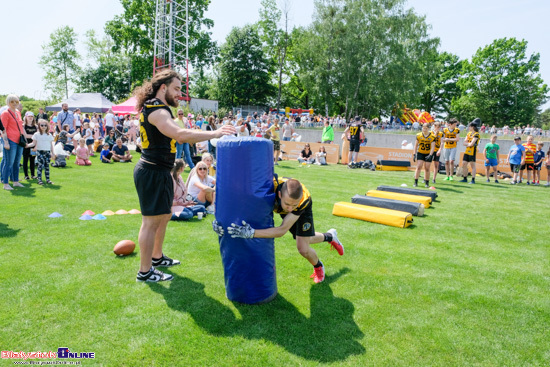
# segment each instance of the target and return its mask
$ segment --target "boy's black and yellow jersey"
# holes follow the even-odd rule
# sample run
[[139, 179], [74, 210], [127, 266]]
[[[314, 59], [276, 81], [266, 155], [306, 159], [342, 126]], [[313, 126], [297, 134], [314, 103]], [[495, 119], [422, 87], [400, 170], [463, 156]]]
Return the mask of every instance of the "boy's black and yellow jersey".
[[[457, 137], [461, 130], [455, 127], [455, 129], [451, 130], [449, 128], [445, 128], [443, 131], [445, 138], [449, 139], [453, 139]], [[448, 149], [457, 147], [457, 141], [446, 141], [444, 145], [444, 148]]]
[[478, 138], [477, 139], [473, 146], [467, 147], [466, 146], [465, 154], [472, 156], [476, 154], [478, 143], [479, 145], [480, 136], [479, 132], [468, 132], [466, 139], [467, 142], [470, 143], [472, 142], [474, 138]]
[[422, 132], [416, 135], [416, 139], [418, 142], [418, 152], [424, 154], [429, 154], [431, 150], [431, 145], [433, 141], [434, 143], [435, 137], [430, 133], [429, 132], [428, 136], [424, 136]]
[[443, 132], [439, 131], [436, 133], [435, 134], [432, 130], [431, 134], [434, 136], [435, 140], [435, 146], [434, 153], [438, 152], [440, 150], [441, 144], [441, 139], [444, 135]]
[[150, 123], [148, 120], [149, 115], [155, 111], [162, 109], [167, 110], [173, 119], [173, 116], [170, 108], [157, 98], [156, 98], [146, 101], [140, 115], [140, 128], [139, 128], [142, 146], [142, 158], [147, 161], [171, 169], [175, 163], [176, 141], [171, 138], [166, 136], [159, 131], [157, 127]]
[[[290, 179], [288, 178], [279, 178], [278, 176], [274, 176], [273, 181], [274, 185], [275, 199], [275, 203], [274, 212], [284, 215], [289, 213], [285, 212], [281, 205], [281, 200], [279, 196], [279, 192], [282, 187], [284, 182]], [[312, 201], [310, 194], [306, 187], [302, 184], [303, 195], [301, 200], [297, 208], [292, 211], [292, 214], [299, 216], [310, 206]]]

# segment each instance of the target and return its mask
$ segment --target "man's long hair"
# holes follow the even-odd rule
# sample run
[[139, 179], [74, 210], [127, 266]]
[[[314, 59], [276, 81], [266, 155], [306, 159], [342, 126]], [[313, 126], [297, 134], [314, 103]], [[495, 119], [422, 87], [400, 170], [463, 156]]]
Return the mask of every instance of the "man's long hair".
[[174, 78], [178, 78], [181, 82], [182, 78], [177, 72], [171, 70], [165, 70], [156, 74], [150, 81], [146, 82], [140, 87], [136, 88], [134, 92], [134, 96], [136, 97], [136, 111], [140, 111], [143, 107], [146, 101], [156, 97], [157, 92], [164, 83], [169, 86]]

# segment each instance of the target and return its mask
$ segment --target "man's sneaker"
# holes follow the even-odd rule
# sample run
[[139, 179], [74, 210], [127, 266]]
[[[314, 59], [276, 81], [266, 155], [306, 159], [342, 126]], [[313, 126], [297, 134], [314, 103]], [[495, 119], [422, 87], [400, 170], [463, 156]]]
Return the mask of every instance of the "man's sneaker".
[[336, 229], [330, 229], [330, 230], [326, 232], [329, 233], [332, 235], [332, 241], [330, 242], [331, 248], [332, 249], [336, 249], [339, 255], [342, 256], [344, 253], [344, 247], [337, 237], [337, 233]]
[[490, 183], [490, 179], [487, 179], [486, 182], [489, 183]]
[[472, 180], [468, 183], [471, 184], [475, 184], [475, 182], [476, 181]]
[[451, 175], [449, 178], [450, 181], [454, 181], [453, 177]]
[[450, 179], [450, 177], [448, 176], [443, 180], [449, 181]]
[[324, 281], [325, 277], [324, 269], [324, 265], [321, 266], [316, 268], [314, 268], [313, 274], [309, 277], [312, 278], [313, 278], [315, 283], [319, 283]]
[[152, 266], [150, 270], [150, 271], [145, 274], [143, 274], [139, 272], [137, 274], [136, 281], [139, 282], [152, 282], [169, 281], [173, 279], [173, 275], [163, 273], [163, 272], [156, 269]]
[[161, 258], [159, 259], [152, 259], [152, 265], [156, 267], [169, 267], [181, 264], [182, 263], [178, 260], [172, 259], [168, 257], [163, 254]]
[[466, 183], [467, 181], [468, 183], [467, 178], [464, 178], [458, 182], [463, 182]]
[[413, 185], [413, 187], [417, 187], [418, 186], [415, 182]]
[[432, 181], [433, 184], [436, 184], [436, 180], [434, 178]]
[[425, 188], [429, 188], [429, 184], [427, 183], [425, 183]]
[[495, 183], [499, 183], [500, 182], [496, 179], [495, 178]]

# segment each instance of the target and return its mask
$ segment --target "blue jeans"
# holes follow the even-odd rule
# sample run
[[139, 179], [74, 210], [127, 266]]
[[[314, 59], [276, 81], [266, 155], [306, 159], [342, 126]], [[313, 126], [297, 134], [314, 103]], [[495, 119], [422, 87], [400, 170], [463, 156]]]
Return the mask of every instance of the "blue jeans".
[[2, 161], [2, 173], [1, 175], [3, 184], [8, 184], [10, 179], [14, 182], [19, 182], [19, 166], [23, 152], [23, 148], [16, 143], [9, 140], [10, 150], [4, 149], [4, 153]]
[[290, 141], [291, 139], [291, 137], [283, 137], [283, 141]]
[[174, 214], [172, 214], [171, 220], [188, 220], [192, 218], [198, 214], [200, 212], [205, 213], [206, 211], [205, 207], [202, 205], [195, 205], [193, 206], [184, 208], [182, 212], [178, 215]]
[[176, 143], [176, 159], [181, 159], [183, 154], [185, 161], [192, 170], [195, 166], [192, 160], [190, 152], [190, 148], [188, 143], [181, 143], [183, 144]]

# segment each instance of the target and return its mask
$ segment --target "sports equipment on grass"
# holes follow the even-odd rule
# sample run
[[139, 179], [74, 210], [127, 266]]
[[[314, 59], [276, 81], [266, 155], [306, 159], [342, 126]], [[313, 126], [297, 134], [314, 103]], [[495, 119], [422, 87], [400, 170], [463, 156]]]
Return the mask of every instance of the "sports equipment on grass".
[[48, 217], [53, 218], [58, 218], [63, 216], [61, 214], [57, 212], [53, 212], [53, 213], [48, 216]]
[[132, 210], [128, 211], [128, 214], [133, 214], [131, 215], [137, 214], [141, 214], [141, 212], [139, 210], [135, 209], [130, 209]]
[[92, 219], [97, 220], [106, 220], [106, 217], [101, 214], [97, 214], [93, 216]]
[[[217, 143], [216, 219], [218, 225], [224, 228], [232, 227], [231, 224], [240, 225], [244, 220], [251, 228], [260, 229], [273, 227], [273, 209], [275, 197], [273, 189], [273, 143], [268, 139], [247, 137], [248, 138], [222, 138]], [[277, 294], [275, 264], [274, 239], [250, 238], [233, 238], [227, 230], [219, 239], [220, 249], [224, 271], [226, 294], [229, 300], [249, 304], [270, 302]]]
[[332, 215], [346, 217], [381, 224], [402, 228], [405, 228], [409, 226], [413, 223], [413, 219], [410, 213], [387, 209], [367, 206], [359, 204], [340, 202], [334, 204]]
[[103, 212], [102, 215], [107, 216], [111, 216], [115, 214], [114, 212], [110, 210], [107, 210]]
[[135, 244], [133, 241], [129, 240], [121, 240], [114, 246], [113, 251], [116, 255], [121, 256], [123, 256], [128, 255], [133, 253], [135, 249]]
[[426, 209], [430, 207], [431, 203], [431, 199], [430, 197], [415, 195], [404, 194], [392, 192], [375, 190], [369, 190], [366, 194], [367, 196], [374, 197], [384, 198], [398, 200], [411, 202], [415, 202], [423, 204]]
[[94, 212], [90, 210], [86, 210], [83, 214], [82, 212], [82, 215], [88, 215], [92, 216], [96, 214]]
[[401, 211], [410, 213], [414, 216], [423, 216], [424, 212], [424, 205], [420, 203], [411, 202], [389, 199], [384, 198], [370, 197], [362, 195], [354, 195], [351, 199], [352, 203], [388, 209]]
[[430, 191], [419, 189], [415, 189], [399, 187], [391, 186], [381, 185], [377, 187], [377, 190], [384, 191], [393, 192], [412, 195], [417, 195], [430, 197], [433, 201], [438, 197], [437, 192]]
[[125, 215], [129, 213], [125, 210], [121, 209], [119, 210], [118, 210], [114, 213], [117, 215]]
[[83, 215], [78, 219], [83, 220], [91, 220], [93, 219], [92, 216], [88, 215]]

